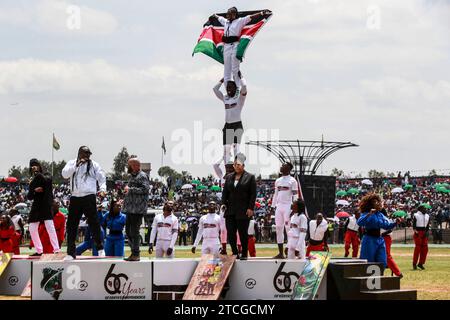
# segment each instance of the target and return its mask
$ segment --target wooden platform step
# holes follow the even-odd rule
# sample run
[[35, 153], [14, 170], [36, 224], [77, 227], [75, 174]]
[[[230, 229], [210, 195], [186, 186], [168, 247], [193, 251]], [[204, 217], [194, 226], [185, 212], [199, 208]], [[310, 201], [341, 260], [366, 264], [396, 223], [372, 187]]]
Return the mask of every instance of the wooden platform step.
[[[396, 290], [400, 289], [400, 278], [391, 276], [373, 276], [371, 277], [347, 277], [346, 279], [348, 284], [356, 288], [360, 291], [370, 290]], [[379, 289], [373, 289], [374, 285], [376, 287], [379, 280]]]
[[370, 300], [417, 300], [417, 291], [415, 290], [405, 290], [399, 289], [397, 290], [379, 290], [361, 291], [362, 298], [365, 299], [363, 298]]

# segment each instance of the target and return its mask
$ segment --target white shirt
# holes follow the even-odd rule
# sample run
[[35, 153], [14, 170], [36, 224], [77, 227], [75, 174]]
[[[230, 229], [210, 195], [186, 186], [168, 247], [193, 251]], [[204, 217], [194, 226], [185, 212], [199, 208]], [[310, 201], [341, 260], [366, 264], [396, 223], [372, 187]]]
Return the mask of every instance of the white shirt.
[[355, 231], [358, 231], [359, 227], [357, 223], [357, 220], [355, 216], [353, 215], [352, 214], [349, 218], [348, 217], [349, 221], [347, 228], [348, 229]]
[[[380, 233], [382, 234], [388, 231], [389, 230], [387, 230], [380, 228]], [[393, 220], [386, 217], [386, 218], [389, 222], [390, 223], [394, 222], [393, 221]]]
[[275, 190], [271, 206], [275, 207], [279, 204], [290, 204], [298, 198], [298, 187], [296, 179], [289, 175], [278, 178], [275, 182]]
[[201, 238], [206, 239], [217, 239], [219, 242], [221, 219], [219, 215], [215, 213], [209, 213], [202, 216], [199, 221], [199, 227], [195, 241], [193, 246], [196, 247], [200, 241]]
[[252, 235], [255, 236], [255, 222], [256, 224], [255, 220], [250, 220], [249, 223], [248, 231], [248, 235]]
[[414, 218], [416, 221], [416, 227], [420, 227], [423, 228], [427, 227], [427, 226], [429, 222], [429, 214], [426, 213], [424, 214], [420, 212], [416, 212], [415, 214], [414, 212]]
[[12, 221], [14, 225], [14, 227], [16, 231], [21, 230], [19, 223], [19, 221], [22, 221], [23, 224], [23, 220], [21, 215], [19, 214], [17, 214], [12, 217], [11, 218]]
[[229, 20], [221, 16], [218, 16], [218, 22], [224, 26], [224, 35], [228, 37], [235, 36], [240, 37], [241, 35], [242, 30], [251, 20], [250, 16], [242, 17], [234, 20], [230, 22]]
[[322, 241], [324, 237], [324, 235], [328, 228], [328, 224], [325, 219], [317, 226], [317, 221], [315, 220], [311, 220], [309, 224], [309, 230], [310, 238], [313, 240], [318, 241]]
[[224, 96], [220, 89], [222, 82], [219, 82], [213, 89], [214, 92], [218, 99], [224, 103], [225, 109], [225, 123], [232, 123], [241, 121], [241, 114], [245, 101], [247, 93], [247, 89], [246, 80], [243, 78], [241, 78], [241, 88], [237, 90], [234, 97], [230, 97], [227, 95]]
[[178, 225], [178, 218], [173, 214], [171, 214], [166, 217], [165, 218], [163, 213], [161, 213], [156, 215], [154, 219], [152, 224], [152, 228], [150, 238], [150, 242], [152, 245], [155, 240], [155, 236], [157, 236], [157, 241], [162, 240], [168, 241], [172, 241], [170, 245], [171, 249], [174, 246], [177, 238], [179, 226]]
[[306, 233], [307, 227], [307, 219], [306, 215], [302, 213], [303, 214], [293, 214], [290, 220], [290, 229], [288, 233], [288, 237], [299, 238], [302, 231], [300, 230], [305, 230], [302, 232]]
[[95, 161], [91, 160], [91, 166], [89, 174], [90, 175], [86, 174], [87, 168], [87, 163], [84, 163], [76, 167], [77, 160], [70, 160], [62, 170], [62, 174], [63, 178], [68, 179], [70, 178], [71, 195], [75, 197], [82, 197], [93, 194], [97, 194], [97, 183], [98, 181], [100, 191], [106, 191], [106, 177], [104, 172], [100, 166]]

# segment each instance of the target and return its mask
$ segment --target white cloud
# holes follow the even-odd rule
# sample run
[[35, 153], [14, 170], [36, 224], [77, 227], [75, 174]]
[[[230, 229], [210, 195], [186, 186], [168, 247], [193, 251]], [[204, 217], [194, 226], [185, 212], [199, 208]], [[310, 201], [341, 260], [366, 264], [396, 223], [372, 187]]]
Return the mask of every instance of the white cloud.
[[9, 94], [56, 93], [60, 95], [69, 95], [78, 94], [90, 96], [119, 95], [163, 95], [173, 94], [175, 87], [177, 93], [195, 97], [197, 94], [194, 89], [201, 82], [214, 83], [221, 71], [220, 66], [212, 66], [193, 71], [183, 70], [179, 67], [164, 65], [156, 65], [139, 69], [125, 68], [110, 64], [100, 59], [85, 63], [62, 61], [51, 61], [32, 59], [22, 59], [18, 60], [0, 62], [0, 94], [5, 95]]
[[[90, 36], [108, 35], [114, 32], [118, 27], [118, 21], [113, 15], [105, 11], [94, 9], [85, 5], [77, 6], [67, 1], [61, 0], [41, 0], [39, 1], [33, 1], [31, 5], [22, 5], [18, 4], [17, 7], [3, 8], [0, 12], [0, 23], [8, 25], [19, 26], [45, 33], [58, 35], [75, 36], [79, 35]], [[74, 17], [80, 22], [79, 26], [73, 27], [72, 21]], [[79, 16], [75, 16], [79, 13]]]

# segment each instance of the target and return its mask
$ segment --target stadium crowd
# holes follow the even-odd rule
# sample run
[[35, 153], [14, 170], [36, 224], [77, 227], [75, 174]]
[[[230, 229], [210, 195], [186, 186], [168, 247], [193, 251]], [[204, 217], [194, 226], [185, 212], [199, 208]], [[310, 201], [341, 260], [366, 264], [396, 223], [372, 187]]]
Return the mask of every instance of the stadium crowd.
[[[336, 179], [336, 203], [335, 212], [323, 212], [329, 223], [330, 238], [327, 240], [331, 243], [344, 243], [344, 238], [348, 214], [358, 213], [358, 204], [363, 195], [372, 192], [382, 195], [387, 213], [390, 218], [400, 217], [404, 220], [397, 228], [411, 227], [412, 216], [420, 204], [424, 204], [428, 209], [431, 221], [430, 226], [434, 243], [442, 243], [442, 230], [448, 228], [450, 224], [450, 197], [448, 191], [450, 179], [442, 178], [438, 180], [432, 177], [420, 178], [410, 178], [408, 174], [403, 177], [375, 179]], [[201, 215], [207, 211], [209, 201], [220, 201], [221, 195], [220, 181], [211, 176], [195, 179], [189, 176], [172, 180], [171, 177], [163, 182], [159, 180], [151, 179], [148, 201], [148, 216], [144, 220], [142, 242], [148, 242], [150, 232], [149, 227], [155, 212], [162, 209], [163, 204], [168, 200], [172, 200], [174, 204], [174, 212], [180, 219], [179, 245], [187, 245], [194, 242], [198, 228], [198, 222]], [[25, 243], [29, 236], [27, 230], [27, 216], [30, 206], [30, 201], [26, 199], [28, 185], [16, 183], [2, 183], [0, 187], [0, 214], [7, 213], [13, 218], [11, 222], [16, 230], [20, 235], [20, 242]], [[275, 228], [274, 213], [271, 207], [274, 180], [258, 179], [257, 184], [257, 198], [255, 210], [255, 232], [256, 242], [275, 243]], [[123, 199], [125, 185], [121, 180], [110, 186], [107, 193], [103, 196], [99, 196], [97, 201], [98, 211], [104, 215], [108, 212], [111, 199]], [[65, 183], [60, 185], [54, 185], [54, 196], [60, 207], [60, 212], [66, 215], [70, 196], [70, 186]], [[82, 240], [86, 233], [86, 224], [83, 219], [80, 224], [80, 230], [79, 239]]]

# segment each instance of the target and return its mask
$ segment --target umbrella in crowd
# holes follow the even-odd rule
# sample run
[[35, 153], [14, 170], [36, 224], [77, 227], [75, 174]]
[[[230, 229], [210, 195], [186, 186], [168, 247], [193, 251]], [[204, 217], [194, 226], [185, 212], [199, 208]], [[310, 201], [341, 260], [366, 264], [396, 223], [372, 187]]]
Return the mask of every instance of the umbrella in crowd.
[[3, 180], [6, 182], [11, 183], [15, 183], [19, 180], [15, 177], [8, 177]]
[[413, 188], [413, 185], [409, 184], [405, 184], [407, 185], [404, 185], [403, 189], [405, 190], [409, 190]]
[[336, 205], [348, 206], [351, 204], [346, 200], [341, 199], [337, 201], [336, 200]]
[[404, 192], [404, 188], [403, 190], [401, 187], [397, 187], [391, 190], [393, 191], [390, 192], [395, 193], [400, 193]]
[[203, 190], [208, 189], [208, 187], [204, 185], [198, 185], [196, 189], [199, 191]]
[[394, 217], [399, 217], [403, 218], [407, 216], [407, 213], [406, 212], [402, 210], [397, 210], [399, 211], [395, 211], [393, 214]]
[[211, 186], [210, 190], [214, 192], [219, 192], [221, 191], [221, 187], [216, 185], [212, 185], [214, 186]]
[[14, 209], [19, 209], [28, 207], [27, 206], [27, 204], [25, 203], [17, 203], [14, 207]]
[[342, 211], [340, 213], [339, 211], [336, 215], [336, 217], [341, 218], [346, 218], [350, 217], [350, 214], [346, 212]]
[[200, 185], [201, 183], [201, 181], [196, 179], [194, 180], [193, 181], [192, 179], [191, 184], [196, 185]]
[[184, 190], [188, 190], [193, 188], [192, 184], [186, 184], [182, 186], [181, 189]]
[[444, 186], [440, 185], [442, 186], [438, 186], [435, 190], [438, 192], [443, 193], [449, 193], [450, 191], [450, 190], [449, 190]]
[[372, 186], [373, 184], [373, 182], [372, 181], [368, 179], [365, 179], [361, 181], [361, 184]]
[[432, 207], [430, 204], [426, 203], [421, 203], [420, 206], [422, 206], [426, 208], [427, 209], [431, 209]]
[[347, 192], [348, 194], [355, 195], [359, 194], [359, 190], [355, 188], [350, 188]]
[[186, 222], [191, 222], [197, 220], [197, 218], [193, 216], [190, 216], [186, 218]]
[[347, 194], [347, 192], [343, 190], [340, 190], [336, 192], [336, 196], [341, 197], [346, 196]]

